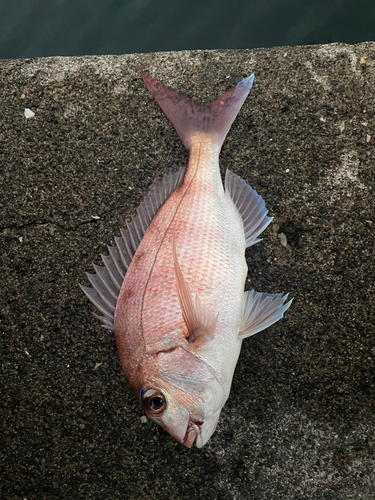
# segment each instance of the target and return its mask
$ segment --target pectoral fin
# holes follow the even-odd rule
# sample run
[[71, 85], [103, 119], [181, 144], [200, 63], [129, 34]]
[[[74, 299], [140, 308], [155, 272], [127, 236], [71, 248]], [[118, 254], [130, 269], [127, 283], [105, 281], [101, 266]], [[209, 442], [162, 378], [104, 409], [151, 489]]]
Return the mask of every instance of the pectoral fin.
[[288, 294], [284, 296], [282, 293], [276, 294], [260, 293], [252, 290], [244, 293], [242, 309], [242, 323], [239, 334], [239, 337], [243, 339], [255, 334], [271, 325], [283, 317], [284, 312], [288, 309], [292, 302], [292, 299], [285, 304], [284, 303], [288, 296]]
[[182, 273], [178, 261], [176, 249], [175, 240], [173, 240], [173, 256], [176, 279], [176, 287], [184, 321], [188, 330], [188, 339], [191, 343], [203, 338], [207, 340], [212, 338], [218, 319], [218, 315], [213, 315], [199, 299], [197, 295], [193, 298], [190, 287]]

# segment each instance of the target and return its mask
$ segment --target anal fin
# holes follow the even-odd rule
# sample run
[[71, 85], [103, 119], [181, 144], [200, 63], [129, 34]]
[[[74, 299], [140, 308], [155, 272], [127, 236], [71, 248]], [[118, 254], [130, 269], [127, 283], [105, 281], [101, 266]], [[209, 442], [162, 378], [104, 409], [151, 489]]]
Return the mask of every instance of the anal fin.
[[243, 222], [246, 244], [246, 248], [262, 240], [257, 238], [273, 219], [267, 216], [268, 211], [265, 205], [263, 198], [242, 179], [231, 171], [227, 169], [225, 179], [225, 190], [230, 196], [233, 202], [241, 216]]
[[251, 336], [268, 327], [283, 317], [286, 310], [290, 307], [292, 300], [284, 303], [288, 296], [288, 294], [284, 295], [282, 293], [276, 294], [272, 294], [256, 292], [253, 290], [244, 293], [242, 308], [242, 324], [240, 329], [239, 336], [242, 339]]

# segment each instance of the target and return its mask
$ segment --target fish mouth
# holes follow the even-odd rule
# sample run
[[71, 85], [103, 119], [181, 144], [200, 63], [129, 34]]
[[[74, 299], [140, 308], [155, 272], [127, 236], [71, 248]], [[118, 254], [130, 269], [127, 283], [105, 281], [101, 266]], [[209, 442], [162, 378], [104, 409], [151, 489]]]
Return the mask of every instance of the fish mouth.
[[193, 444], [201, 433], [201, 427], [204, 423], [200, 421], [194, 421], [190, 420], [187, 429], [183, 442], [183, 443], [187, 448], [191, 448]]

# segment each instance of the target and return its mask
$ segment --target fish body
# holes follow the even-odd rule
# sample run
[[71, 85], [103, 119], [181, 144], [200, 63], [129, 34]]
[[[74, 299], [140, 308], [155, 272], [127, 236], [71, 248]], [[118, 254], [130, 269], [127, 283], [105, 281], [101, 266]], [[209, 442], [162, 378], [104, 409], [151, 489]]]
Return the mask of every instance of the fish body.
[[236, 175], [227, 170], [224, 190], [219, 168], [219, 155], [222, 143], [252, 85], [253, 77], [249, 77], [211, 103], [201, 105], [159, 83], [147, 75], [142, 75], [147, 87], [177, 130], [189, 153], [187, 168], [171, 173], [153, 184], [133, 219], [104, 260], [105, 269], [95, 266], [96, 275], [88, 275], [94, 289], [82, 288], [104, 315], [99, 317], [106, 327], [114, 328], [119, 355], [125, 376], [149, 417], [164, 428], [179, 441], [189, 447], [195, 442], [199, 448], [206, 443], [215, 429], [222, 409], [229, 395], [234, 371], [244, 338], [257, 332], [278, 320], [289, 306], [282, 294], [273, 295], [244, 291], [247, 270], [245, 249], [258, 241], [257, 237], [271, 221], [261, 197]]

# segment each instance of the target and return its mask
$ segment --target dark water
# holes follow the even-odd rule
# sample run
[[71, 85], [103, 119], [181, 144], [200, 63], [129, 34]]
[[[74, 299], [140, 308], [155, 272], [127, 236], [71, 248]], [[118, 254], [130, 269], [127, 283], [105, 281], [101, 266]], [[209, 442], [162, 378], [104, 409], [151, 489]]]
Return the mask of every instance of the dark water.
[[235, 48], [247, 48], [316, 43], [341, 42], [353, 43], [375, 39], [375, 0], [0, 0], [0, 58], [11, 58], [58, 55], [113, 54], [190, 49]]

